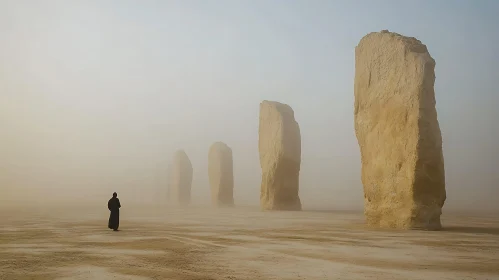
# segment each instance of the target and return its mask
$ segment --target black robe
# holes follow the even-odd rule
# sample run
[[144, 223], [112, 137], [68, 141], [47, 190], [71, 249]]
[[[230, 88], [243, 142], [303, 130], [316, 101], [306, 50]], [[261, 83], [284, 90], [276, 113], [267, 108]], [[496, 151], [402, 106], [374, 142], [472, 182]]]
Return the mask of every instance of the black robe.
[[110, 215], [109, 219], [108, 226], [110, 229], [117, 230], [119, 227], [119, 208], [121, 207], [120, 202], [118, 198], [112, 197], [108, 202], [108, 208], [110, 211]]

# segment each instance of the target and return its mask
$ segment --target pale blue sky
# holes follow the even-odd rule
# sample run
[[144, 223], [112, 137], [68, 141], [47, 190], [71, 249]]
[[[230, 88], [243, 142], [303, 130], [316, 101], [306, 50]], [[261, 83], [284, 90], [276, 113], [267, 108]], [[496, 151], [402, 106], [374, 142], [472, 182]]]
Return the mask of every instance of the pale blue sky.
[[236, 181], [235, 202], [258, 204], [260, 177], [257, 144], [259, 102], [265, 99], [279, 101], [291, 105], [302, 130], [302, 150], [301, 197], [305, 207], [315, 205], [343, 208], [361, 208], [363, 202], [360, 178], [360, 157], [353, 127], [354, 48], [366, 33], [385, 29], [417, 38], [426, 44], [436, 63], [436, 93], [438, 114], [443, 134], [448, 196], [446, 208], [477, 207], [499, 209], [495, 202], [499, 194], [499, 153], [496, 149], [499, 143], [498, 83], [499, 79], [499, 1], [324, 1], [320, 0], [190, 1], [62, 1], [0, 0], [0, 186], [10, 198], [26, 192], [34, 194], [47, 190], [57, 190], [58, 197], [103, 195], [105, 200], [111, 191], [116, 190], [123, 196], [151, 200], [165, 184], [166, 167], [175, 149], [184, 148], [194, 165], [193, 202], [200, 203], [208, 202], [207, 158], [208, 148], [214, 141], [223, 141], [233, 148]]

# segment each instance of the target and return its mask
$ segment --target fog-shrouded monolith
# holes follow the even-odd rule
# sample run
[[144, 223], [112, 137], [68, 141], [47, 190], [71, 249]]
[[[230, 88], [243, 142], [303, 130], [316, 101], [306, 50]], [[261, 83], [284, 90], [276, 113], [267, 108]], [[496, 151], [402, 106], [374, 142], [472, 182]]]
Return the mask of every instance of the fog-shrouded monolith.
[[355, 106], [354, 112], [356, 137], [360, 148], [362, 167], [361, 176], [364, 189], [365, 207], [365, 217], [369, 226], [385, 228], [414, 229], [431, 229], [436, 230], [441, 228], [440, 216], [446, 198], [444, 164], [441, 133], [437, 117], [434, 88], [435, 76], [435, 62], [428, 52], [427, 47], [415, 38], [408, 37], [385, 31], [371, 33], [362, 38], [355, 50], [355, 80], [354, 84]]
[[167, 174], [166, 179], [167, 177], [167, 200], [169, 200], [171, 199], [170, 195], [172, 179], [172, 168], [173, 162], [171, 162], [167, 167], [167, 171], [166, 169]]
[[169, 182], [169, 199], [172, 204], [176, 205], [180, 205], [184, 206], [190, 204], [191, 192], [191, 187], [193, 174], [193, 170], [192, 165], [186, 153], [182, 150], [178, 150], [174, 155], [173, 161], [170, 167], [169, 173], [170, 177]]
[[208, 157], [208, 172], [211, 191], [212, 204], [217, 207], [234, 206], [233, 190], [234, 186], [233, 165], [232, 149], [223, 142], [215, 142], [210, 146]]
[[263, 210], [301, 210], [301, 202], [299, 196], [299, 176], [301, 161], [301, 138], [299, 126], [294, 117], [294, 112], [290, 106], [274, 101], [263, 101], [260, 105], [259, 132], [259, 147], [260, 163], [262, 171], [262, 176], [260, 200], [260, 205]]

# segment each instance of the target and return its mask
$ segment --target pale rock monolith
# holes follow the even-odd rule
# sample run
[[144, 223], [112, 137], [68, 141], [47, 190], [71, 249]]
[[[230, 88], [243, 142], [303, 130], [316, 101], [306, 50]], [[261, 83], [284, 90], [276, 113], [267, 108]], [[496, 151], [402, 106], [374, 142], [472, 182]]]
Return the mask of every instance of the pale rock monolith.
[[234, 205], [233, 190], [234, 186], [233, 165], [232, 149], [224, 143], [220, 142], [213, 143], [209, 149], [208, 158], [208, 172], [211, 191], [212, 204], [217, 207], [232, 206]]
[[192, 165], [186, 153], [182, 150], [178, 150], [175, 154], [169, 172], [170, 177], [169, 186], [169, 198], [171, 203], [175, 205], [179, 205], [184, 206], [190, 204], [191, 192], [191, 187], [193, 174], [193, 170]]
[[354, 111], [356, 136], [360, 147], [362, 167], [361, 175], [364, 191], [364, 212], [368, 226], [384, 228], [415, 229], [431, 229], [436, 230], [441, 228], [440, 216], [446, 198], [444, 164], [441, 133], [437, 117], [434, 88], [435, 76], [435, 62], [428, 52], [427, 47], [418, 40], [384, 30], [368, 34], [362, 38], [355, 50], [355, 80], [354, 84], [355, 106]]
[[259, 132], [259, 151], [262, 174], [260, 201], [261, 208], [264, 210], [301, 210], [301, 202], [299, 196], [299, 176], [301, 161], [301, 138], [299, 126], [294, 117], [294, 112], [290, 106], [278, 102], [270, 101], [263, 101], [260, 105]]

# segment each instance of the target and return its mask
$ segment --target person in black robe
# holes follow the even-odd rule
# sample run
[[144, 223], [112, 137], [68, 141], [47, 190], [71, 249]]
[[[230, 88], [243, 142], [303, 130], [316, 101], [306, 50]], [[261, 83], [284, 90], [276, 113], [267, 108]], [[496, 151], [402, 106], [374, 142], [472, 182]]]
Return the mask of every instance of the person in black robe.
[[119, 225], [119, 210], [121, 206], [119, 199], [117, 198], [117, 194], [115, 191], [112, 198], [108, 201], [108, 208], [110, 211], [110, 215], [108, 224], [108, 228], [113, 229], [113, 231], [118, 231]]

